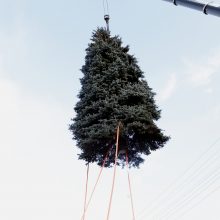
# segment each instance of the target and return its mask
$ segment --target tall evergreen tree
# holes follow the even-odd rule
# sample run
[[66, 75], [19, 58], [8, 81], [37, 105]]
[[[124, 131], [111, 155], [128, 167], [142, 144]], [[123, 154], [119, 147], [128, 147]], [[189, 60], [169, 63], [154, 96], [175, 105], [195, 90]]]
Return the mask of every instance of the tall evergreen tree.
[[[163, 134], [161, 129], [154, 123], [160, 118], [160, 111], [156, 105], [154, 99], [154, 94], [144, 79], [143, 73], [139, 67], [136, 58], [128, 53], [130, 47], [126, 46], [122, 46], [122, 40], [117, 36], [111, 37], [109, 32], [102, 28], [98, 28], [93, 34], [91, 42], [86, 50], [85, 65], [83, 65], [81, 70], [84, 75], [81, 81], [82, 88], [78, 96], [79, 100], [75, 107], [76, 115], [70, 127], [78, 147], [82, 150], [78, 158], [90, 162], [95, 162], [99, 165], [101, 165], [108, 150], [112, 147], [106, 166], [109, 167], [114, 163], [115, 143], [115, 137], [117, 125], [121, 122], [120, 135], [119, 150], [127, 150], [129, 158], [129, 165], [136, 167], [144, 161], [142, 155], [148, 155], [153, 151], [163, 147], [169, 138]], [[124, 165], [125, 161], [125, 156], [119, 153], [119, 160], [118, 165]]]

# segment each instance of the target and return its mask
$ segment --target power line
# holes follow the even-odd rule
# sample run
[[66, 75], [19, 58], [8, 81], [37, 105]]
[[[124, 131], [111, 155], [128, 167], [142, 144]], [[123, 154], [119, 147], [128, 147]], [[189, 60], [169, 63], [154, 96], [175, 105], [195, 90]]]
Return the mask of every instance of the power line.
[[[172, 206], [172, 204], [176, 205], [175, 199], [176, 193], [177, 191], [177, 195], [181, 193], [184, 190], [187, 183], [192, 183], [198, 177], [201, 172], [196, 172], [199, 171], [203, 171], [209, 167], [209, 165], [206, 165], [212, 158], [213, 157], [209, 157], [208, 160], [204, 161], [206, 162], [204, 163], [190, 176], [189, 177], [186, 181], [181, 183], [174, 191], [173, 189], [174, 198], [170, 199], [170, 198], [168, 199], [172, 201], [168, 203], [167, 202], [166, 200], [166, 206]], [[209, 174], [202, 179], [199, 185], [197, 183], [192, 187], [195, 189], [210, 177], [210, 175], [214, 175], [212, 174], [216, 172], [216, 171], [218, 172], [220, 167], [218, 167], [210, 174]], [[219, 156], [215, 154], [215, 156], [217, 156], [214, 160], [210, 161], [212, 162], [212, 165], [218, 158], [219, 160]], [[177, 204], [179, 201], [178, 196], [177, 198]], [[161, 209], [163, 210], [166, 208]], [[204, 166], [205, 164], [206, 166]]]
[[202, 202], [210, 196], [215, 192], [219, 190], [220, 189], [220, 185], [215, 188], [210, 192], [203, 197], [195, 204], [186, 210], [180, 215], [175, 219], [178, 219], [182, 217], [188, 213], [186, 212], [188, 212], [194, 208], [196, 207]]
[[[191, 165], [179, 176], [169, 185], [168, 186], [165, 190], [154, 199], [150, 206], [151, 207], [149, 211], [148, 212], [151, 216], [152, 214], [150, 213], [154, 212], [155, 209], [158, 209], [158, 204], [157, 206], [158, 201], [163, 201], [170, 195], [169, 191], [170, 192], [174, 191], [172, 190], [173, 186], [175, 186], [179, 181], [180, 180], [184, 178], [189, 171], [191, 171], [194, 166], [205, 156], [203, 155], [207, 155], [207, 153], [213, 149], [216, 144], [220, 141], [220, 137], [216, 139], [216, 141], [210, 145], [208, 147]], [[140, 211], [138, 215], [139, 217], [139, 218], [143, 219], [144, 215], [145, 216], [147, 215], [143, 213], [146, 212], [147, 207], [146, 207]], [[204, 163], [207, 163], [207, 159], [206, 162]]]
[[180, 198], [176, 203], [174, 200], [173, 205], [174, 203], [173, 207], [171, 204], [171, 208], [166, 212], [165, 213], [161, 218], [164, 217], [167, 219], [170, 219], [170, 216], [174, 215], [177, 211], [182, 209], [188, 204], [200, 195], [214, 183], [218, 180], [220, 179], [220, 174], [219, 169], [220, 167], [217, 167], [214, 172], [215, 175], [212, 174], [212, 176], [207, 178], [207, 176], [204, 178], [202, 178], [206, 180], [201, 182], [200, 183], [197, 187], [196, 187], [189, 193], [184, 196], [186, 197]]

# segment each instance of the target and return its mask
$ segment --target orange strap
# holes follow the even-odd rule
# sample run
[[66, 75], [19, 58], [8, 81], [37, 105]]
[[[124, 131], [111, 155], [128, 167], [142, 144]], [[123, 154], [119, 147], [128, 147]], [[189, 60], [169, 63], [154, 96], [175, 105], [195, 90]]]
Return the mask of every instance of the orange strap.
[[87, 168], [86, 183], [85, 195], [84, 204], [84, 208], [83, 215], [82, 219], [85, 220], [86, 206], [87, 198], [88, 186], [89, 172], [89, 163], [87, 164]]
[[132, 209], [133, 220], [135, 220], [135, 215], [134, 208], [133, 199], [131, 187], [131, 183], [130, 178], [128, 160], [128, 153], [126, 150], [126, 158], [127, 172], [128, 177], [129, 189], [131, 201], [131, 205]]
[[103, 170], [105, 164], [107, 159], [108, 159], [108, 157], [109, 153], [111, 149], [110, 147], [105, 157], [101, 168], [97, 178], [96, 182], [94, 186], [91, 194], [86, 205], [84, 209], [84, 213], [82, 217], [81, 216], [81, 220], [84, 220], [84, 216], [90, 204], [95, 191], [97, 186]]
[[116, 170], [117, 164], [118, 154], [119, 142], [120, 126], [120, 122], [117, 128], [117, 132], [116, 145], [115, 160], [114, 171], [113, 178], [112, 187], [111, 191], [109, 204], [108, 209], [107, 218], [105, 219], [109, 220], [110, 213], [111, 209], [112, 200], [114, 189], [115, 182]]
[[[105, 157], [101, 168], [96, 182], [94, 186], [91, 194], [87, 203], [87, 199], [88, 186], [89, 176], [89, 163], [87, 166], [86, 188], [85, 192], [84, 209], [83, 215], [81, 219], [81, 220], [85, 220], [85, 215], [90, 203], [96, 188], [103, 170], [105, 164], [109, 154], [110, 150], [111, 149], [109, 149]], [[110, 199], [108, 208], [107, 219], [105, 220], [109, 220], [112, 202], [112, 201], [114, 190], [115, 181], [117, 164], [118, 155], [119, 143], [120, 127], [120, 123], [117, 128], [116, 148], [115, 157], [115, 161], [113, 177], [112, 186], [110, 197]], [[131, 200], [131, 204], [132, 210], [133, 220], [135, 220], [135, 214], [134, 209], [133, 198], [132, 194], [130, 177], [129, 170], [128, 154], [126, 150], [126, 159], [127, 171], [129, 187], [130, 196]]]

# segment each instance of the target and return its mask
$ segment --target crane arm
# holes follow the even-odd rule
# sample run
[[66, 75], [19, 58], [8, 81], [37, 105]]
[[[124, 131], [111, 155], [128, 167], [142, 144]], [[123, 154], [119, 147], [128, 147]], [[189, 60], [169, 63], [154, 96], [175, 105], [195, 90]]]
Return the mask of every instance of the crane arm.
[[179, 5], [193, 9], [200, 11], [207, 15], [209, 14], [214, 15], [220, 17], [220, 4], [218, 5], [213, 2], [205, 3], [194, 0], [163, 0], [172, 3], [177, 6], [178, 5]]

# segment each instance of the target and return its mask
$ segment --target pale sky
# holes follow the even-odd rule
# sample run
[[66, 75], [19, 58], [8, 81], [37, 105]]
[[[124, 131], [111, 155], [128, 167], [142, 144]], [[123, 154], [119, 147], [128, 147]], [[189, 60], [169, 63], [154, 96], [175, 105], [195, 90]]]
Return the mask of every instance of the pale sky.
[[[84, 62], [85, 50], [90, 40], [92, 31], [97, 27], [104, 26], [102, 0], [85, 1], [63, 0], [44, 1], [22, 0], [0, 0], [0, 181], [0, 220], [79, 220], [82, 214], [85, 184], [86, 168], [85, 163], [77, 159], [78, 150], [68, 129], [69, 120], [74, 116], [74, 107], [80, 87], [79, 78], [83, 77], [80, 69]], [[144, 1], [109, 0], [111, 34], [120, 36], [125, 44], [130, 44], [131, 52], [136, 56], [149, 84], [157, 94], [156, 98], [157, 104], [162, 111], [158, 124], [171, 139], [163, 149], [152, 153], [141, 167], [130, 171], [136, 216], [136, 220], [196, 220], [219, 220], [220, 184], [220, 86], [220, 28], [220, 18], [212, 16], [206, 16], [199, 12], [180, 7], [176, 7], [162, 0]], [[118, 168], [110, 220], [132, 219], [126, 171]], [[105, 169], [91, 204], [86, 215], [86, 220], [102, 220], [106, 218], [113, 169]], [[90, 170], [89, 193], [100, 170], [95, 164]]]

